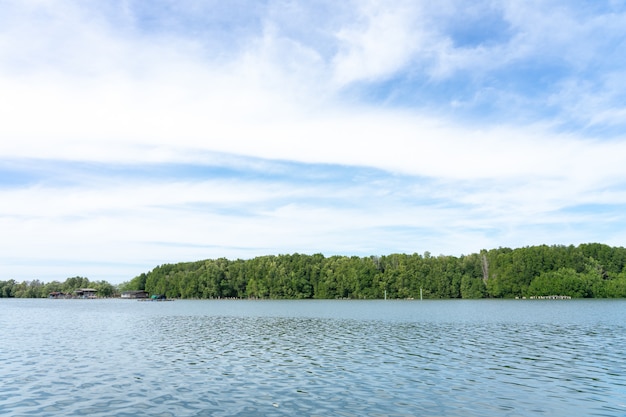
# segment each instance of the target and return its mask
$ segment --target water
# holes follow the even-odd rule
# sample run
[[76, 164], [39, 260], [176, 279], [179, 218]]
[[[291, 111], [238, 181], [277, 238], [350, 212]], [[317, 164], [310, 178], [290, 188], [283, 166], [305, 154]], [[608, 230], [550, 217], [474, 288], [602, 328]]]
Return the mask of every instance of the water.
[[332, 416], [571, 416], [575, 415], [626, 416], [626, 300], [514, 301], [203, 301], [141, 302], [126, 300], [28, 300], [0, 299], [0, 415], [15, 416]]

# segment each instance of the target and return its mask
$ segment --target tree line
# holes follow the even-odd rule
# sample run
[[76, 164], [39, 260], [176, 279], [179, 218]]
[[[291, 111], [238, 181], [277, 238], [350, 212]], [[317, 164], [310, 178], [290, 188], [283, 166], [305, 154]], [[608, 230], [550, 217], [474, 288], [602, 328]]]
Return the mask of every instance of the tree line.
[[354, 299], [409, 298], [506, 298], [559, 295], [581, 298], [626, 297], [626, 249], [597, 243], [576, 245], [530, 246], [516, 249], [498, 248], [468, 255], [454, 256], [423, 254], [395, 254], [369, 257], [292, 254], [262, 256], [247, 260], [230, 260], [223, 258], [161, 265], [115, 287], [105, 281], [89, 282], [88, 278], [72, 277], [61, 283], [56, 281], [46, 284], [36, 281], [17, 283], [13, 280], [0, 282], [0, 297], [47, 297], [51, 291], [71, 292], [79, 288], [89, 287], [97, 289], [99, 296], [110, 296], [125, 290], [144, 290], [152, 294], [162, 294], [169, 298], [200, 299], [233, 298], [290, 299], [325, 299], [348, 298]]
[[0, 281], [0, 298], [47, 298], [51, 293], [55, 293], [73, 294], [75, 290], [83, 288], [92, 288], [97, 290], [97, 295], [101, 297], [113, 297], [117, 292], [117, 288], [106, 281], [91, 281], [85, 277], [76, 276], [68, 278], [63, 282], [55, 281], [45, 283], [37, 280], [18, 282], [14, 280]]
[[173, 298], [194, 298], [203, 299], [222, 298], [319, 299], [349, 298], [356, 299], [403, 298], [507, 298], [552, 295], [563, 295], [579, 298], [626, 297], [626, 248], [594, 243], [575, 246], [549, 245], [531, 246], [517, 249], [499, 248], [461, 256], [433, 256], [429, 253], [360, 257], [293, 254], [262, 256], [247, 260], [230, 260], [223, 258], [173, 264], [164, 264], [138, 276], [123, 285], [124, 289], [143, 290]]

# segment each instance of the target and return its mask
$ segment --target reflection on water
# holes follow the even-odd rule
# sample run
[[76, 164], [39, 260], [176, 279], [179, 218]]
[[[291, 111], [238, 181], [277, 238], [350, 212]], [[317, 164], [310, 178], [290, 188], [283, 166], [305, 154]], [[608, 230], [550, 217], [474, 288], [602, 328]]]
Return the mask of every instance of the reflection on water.
[[4, 337], [0, 345], [0, 414], [16, 416], [72, 415], [131, 416], [333, 415], [356, 416], [517, 416], [626, 415], [625, 328], [623, 324], [626, 302], [492, 302], [486, 301], [464, 302], [211, 302], [138, 303], [133, 301], [21, 300], [0, 300], [0, 324]]

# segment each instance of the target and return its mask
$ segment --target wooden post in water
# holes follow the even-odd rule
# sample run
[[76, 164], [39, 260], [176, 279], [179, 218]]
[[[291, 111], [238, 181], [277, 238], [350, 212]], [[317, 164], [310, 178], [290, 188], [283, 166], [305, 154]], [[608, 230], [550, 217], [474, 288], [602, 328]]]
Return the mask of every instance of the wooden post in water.
[[420, 300], [423, 300], [422, 288], [420, 286]]

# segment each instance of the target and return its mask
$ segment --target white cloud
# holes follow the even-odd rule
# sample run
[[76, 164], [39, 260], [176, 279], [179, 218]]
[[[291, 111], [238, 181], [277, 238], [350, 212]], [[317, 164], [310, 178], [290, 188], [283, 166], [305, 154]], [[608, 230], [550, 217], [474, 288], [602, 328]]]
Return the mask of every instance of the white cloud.
[[583, 162], [593, 170], [595, 176], [622, 173], [621, 164], [605, 164], [606, 158], [614, 159], [625, 151], [622, 142], [591, 142], [587, 139], [570, 135], [557, 135], [542, 127], [499, 126], [470, 131], [442, 120], [365, 106], [346, 110], [335, 103], [327, 102], [327, 107], [302, 108], [297, 101], [243, 79], [216, 74], [190, 65], [183, 70], [194, 82], [147, 74], [144, 80], [132, 83], [125, 78], [75, 86], [68, 79], [59, 84], [39, 79], [29, 83], [4, 82], [2, 86], [12, 99], [0, 108], [3, 117], [2, 136], [11, 139], [0, 143], [0, 152], [6, 156], [119, 161], [188, 160], [191, 153], [199, 150], [224, 152], [273, 159], [369, 166], [393, 171], [433, 177], [456, 178], [480, 178], [553, 175], [579, 180], [578, 166]]
[[428, 37], [417, 25], [419, 12], [413, 4], [402, 2], [387, 2], [367, 1], [362, 4], [357, 13], [358, 17], [356, 23], [339, 31], [336, 35], [340, 43], [340, 50], [333, 60], [335, 82], [341, 86], [357, 81], [374, 81], [391, 76], [405, 66], [417, 51], [423, 49]]

